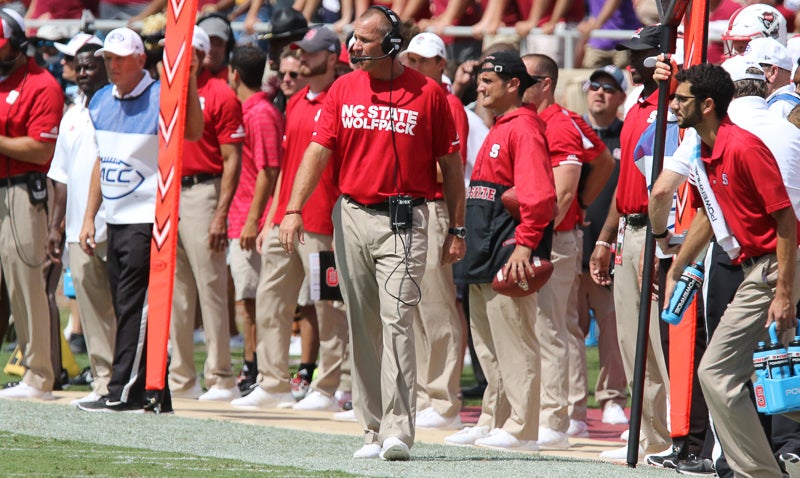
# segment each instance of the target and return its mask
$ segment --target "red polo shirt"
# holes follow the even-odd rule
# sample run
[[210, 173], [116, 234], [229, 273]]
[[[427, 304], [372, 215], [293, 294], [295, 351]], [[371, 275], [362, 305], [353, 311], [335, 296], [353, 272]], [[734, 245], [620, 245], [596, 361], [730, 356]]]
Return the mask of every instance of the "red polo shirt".
[[[770, 214], [786, 207], [791, 207], [791, 202], [785, 189], [780, 171], [772, 154], [759, 138], [734, 124], [726, 117], [720, 124], [713, 151], [703, 144], [701, 148], [701, 158], [705, 166], [711, 189], [715, 195], [729, 228], [741, 246], [741, 254], [733, 263], [740, 263], [746, 259], [776, 252], [777, 244], [776, 224]], [[694, 207], [704, 207], [698, 190], [692, 187], [692, 203]]]
[[634, 150], [641, 136], [650, 123], [655, 121], [658, 97], [657, 90], [647, 98], [640, 98], [637, 104], [631, 108], [625, 118], [620, 137], [621, 150], [620, 169], [616, 198], [618, 211], [623, 215], [634, 214], [646, 214], [648, 210], [648, 192], [645, 178], [634, 164]]

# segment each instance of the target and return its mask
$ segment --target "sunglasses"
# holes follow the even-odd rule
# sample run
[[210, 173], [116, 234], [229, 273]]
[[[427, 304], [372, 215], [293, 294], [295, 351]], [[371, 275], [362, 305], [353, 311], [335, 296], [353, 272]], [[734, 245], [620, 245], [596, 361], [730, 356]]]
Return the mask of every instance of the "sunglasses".
[[284, 76], [288, 74], [292, 79], [297, 79], [299, 76], [299, 72], [294, 71], [290, 72], [286, 72], [280, 71], [278, 72], [281, 78], [286, 77]]
[[601, 88], [606, 92], [610, 93], [614, 93], [620, 91], [620, 89], [614, 85], [610, 83], [603, 83], [595, 81], [589, 82], [589, 91], [597, 91]]

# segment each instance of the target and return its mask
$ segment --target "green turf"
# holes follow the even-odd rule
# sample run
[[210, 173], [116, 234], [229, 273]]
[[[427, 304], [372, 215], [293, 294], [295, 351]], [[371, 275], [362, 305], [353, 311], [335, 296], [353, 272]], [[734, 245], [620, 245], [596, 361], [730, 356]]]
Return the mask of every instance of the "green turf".
[[[311, 476], [362, 476], [460, 478], [477, 476], [494, 477], [583, 477], [616, 478], [663, 476], [664, 470], [641, 466], [634, 470], [621, 465], [524, 453], [507, 453], [477, 448], [418, 443], [412, 449], [413, 461], [401, 463], [389, 463], [378, 460], [356, 460], [350, 456], [361, 444], [361, 437], [306, 432], [214, 420], [202, 420], [175, 416], [87, 413], [68, 406], [43, 403], [0, 400], [0, 452], [0, 475], [7, 476], [11, 473], [27, 476], [233, 476], [249, 476], [256, 473], [266, 476], [302, 477]], [[279, 412], [244, 411], [232, 409], [228, 414], [245, 420], [248, 416]]]

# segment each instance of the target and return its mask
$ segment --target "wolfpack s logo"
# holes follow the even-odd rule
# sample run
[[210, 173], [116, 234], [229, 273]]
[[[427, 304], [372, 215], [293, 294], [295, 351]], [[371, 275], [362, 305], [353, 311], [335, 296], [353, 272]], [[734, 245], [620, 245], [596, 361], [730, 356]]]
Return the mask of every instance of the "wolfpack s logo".
[[419, 113], [416, 111], [400, 108], [372, 105], [368, 106], [362, 105], [346, 105], [342, 105], [341, 116], [343, 127], [347, 129], [356, 129], [386, 131], [393, 131], [397, 133], [406, 134], [411, 136], [415, 135], [414, 130], [418, 121]]
[[121, 159], [110, 157], [101, 157], [101, 169], [100, 171], [103, 195], [104, 199], [120, 199], [132, 193], [141, 186], [145, 179], [143, 174]]

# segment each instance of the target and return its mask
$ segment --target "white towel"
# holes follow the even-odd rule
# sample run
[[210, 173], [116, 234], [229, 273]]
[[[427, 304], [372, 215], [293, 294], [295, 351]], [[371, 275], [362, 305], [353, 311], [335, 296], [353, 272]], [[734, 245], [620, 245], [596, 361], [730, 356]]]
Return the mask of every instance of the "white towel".
[[724, 249], [732, 260], [739, 256], [741, 248], [738, 242], [731, 232], [723, 216], [721, 209], [709, 182], [704, 165], [700, 158], [700, 143], [699, 141], [691, 164], [693, 180], [701, 196], [706, 213], [711, 225], [718, 244]]

